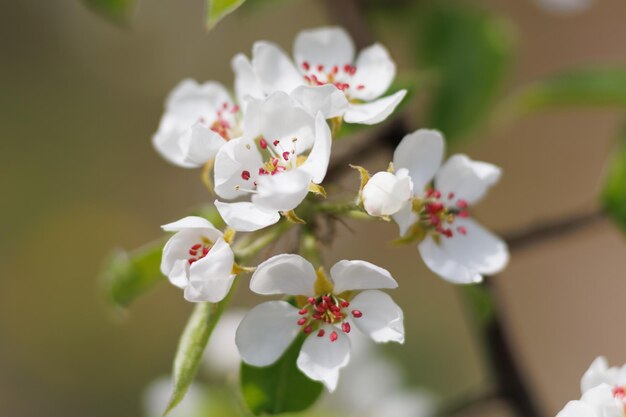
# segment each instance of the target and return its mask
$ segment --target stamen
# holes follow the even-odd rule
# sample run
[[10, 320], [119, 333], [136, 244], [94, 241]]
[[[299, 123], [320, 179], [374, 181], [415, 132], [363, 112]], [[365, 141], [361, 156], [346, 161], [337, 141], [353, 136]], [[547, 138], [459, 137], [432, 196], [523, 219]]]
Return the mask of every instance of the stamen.
[[349, 323], [348, 322], [344, 322], [343, 324], [342, 322], [342, 331], [345, 333], [349, 333], [351, 331], [351, 327]]
[[309, 325], [307, 326], [303, 329], [303, 332], [306, 334], [308, 334], [312, 332], [312, 327]]
[[320, 329], [317, 334], [318, 337], [323, 337], [325, 333], [325, 330], [324, 329]]
[[466, 235], [467, 231], [465, 227], [461, 226], [460, 226], [456, 228], [458, 229], [457, 230], [460, 234], [465, 235]]
[[259, 144], [261, 148], [265, 150], [265, 148], [266, 150], [268, 145], [266, 140], [265, 140], [262, 136], [259, 141]]
[[329, 338], [331, 342], [333, 342], [337, 340], [338, 339], [338, 335], [336, 331], [334, 331], [330, 334]]
[[310, 65], [307, 61], [303, 61], [302, 64], [302, 68], [306, 71], [308, 71], [310, 69]]
[[300, 318], [297, 322], [298, 325], [302, 325], [306, 324], [307, 320], [307, 319], [303, 317], [304, 318]]
[[363, 313], [359, 310], [352, 310], [352, 312], [351, 312], [353, 316], [353, 317], [358, 318], [362, 317]]
[[243, 170], [241, 174], [242, 179], [247, 181], [248, 180], [250, 179], [250, 172], [246, 170]]
[[462, 209], [466, 209], [468, 206], [468, 204], [466, 200], [461, 199], [457, 201], [457, 206]]
[[298, 314], [303, 315], [307, 313], [308, 311], [309, 310], [305, 307], [306, 308], [301, 308], [303, 309], [299, 310]]

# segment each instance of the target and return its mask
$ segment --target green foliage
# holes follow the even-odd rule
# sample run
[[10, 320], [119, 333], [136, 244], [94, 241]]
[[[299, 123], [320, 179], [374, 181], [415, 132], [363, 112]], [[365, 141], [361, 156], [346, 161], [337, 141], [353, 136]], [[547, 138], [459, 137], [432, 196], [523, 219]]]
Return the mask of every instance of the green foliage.
[[513, 47], [513, 32], [507, 22], [471, 8], [459, 1], [430, 1], [423, 7], [418, 8], [419, 16], [419, 65], [435, 71], [437, 79], [432, 94], [432, 101], [427, 113], [426, 126], [443, 131], [448, 141], [455, 141], [468, 135], [484, 121], [500, 90], [512, 57]]
[[510, 100], [510, 104], [515, 112], [527, 113], [545, 109], [563, 106], [603, 106], [626, 107], [626, 66], [610, 68], [587, 68], [569, 71], [554, 75], [524, 88]]
[[277, 362], [267, 367], [260, 368], [251, 366], [244, 363], [241, 368], [241, 389], [244, 401], [254, 415], [270, 414], [272, 415], [290, 412], [296, 412], [304, 410], [311, 406], [321, 394], [323, 388], [322, 384], [311, 380], [299, 371], [296, 365], [296, 361], [301, 347], [304, 341], [304, 335], [300, 335]]
[[109, 19], [117, 23], [123, 23], [127, 21], [134, 10], [135, 0], [82, 0], [89, 8]]
[[161, 239], [131, 253], [120, 250], [116, 251], [111, 255], [106, 263], [102, 273], [105, 290], [111, 302], [120, 307], [128, 307], [135, 298], [147, 291], [159, 282], [164, 281], [164, 277], [160, 271], [161, 254], [164, 243]]
[[207, 15], [206, 16], [206, 25], [207, 29], [211, 29], [223, 18], [235, 10], [244, 3], [245, 0], [206, 0]]
[[626, 231], [626, 126], [622, 131], [618, 143], [618, 147], [613, 155], [608, 168], [605, 185], [601, 196], [601, 200], [603, 207], [612, 218], [616, 222]]
[[212, 332], [222, 313], [225, 301], [218, 304], [204, 303], [197, 303], [180, 339], [177, 352], [175, 357], [172, 375], [173, 381], [173, 390], [166, 410], [164, 416], [175, 407], [184, 397], [190, 385], [194, 378], [202, 359], [203, 353]]

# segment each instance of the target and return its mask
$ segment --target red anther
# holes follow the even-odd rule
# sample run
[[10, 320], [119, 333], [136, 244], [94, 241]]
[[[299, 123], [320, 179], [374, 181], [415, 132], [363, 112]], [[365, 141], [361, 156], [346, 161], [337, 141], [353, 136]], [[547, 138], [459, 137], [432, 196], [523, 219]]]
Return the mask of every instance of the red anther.
[[208, 247], [204, 247], [202, 250], [203, 255], [206, 256], [208, 254], [209, 250], [209, 248]]
[[241, 174], [242, 179], [248, 181], [250, 177], [250, 172], [246, 170], [243, 170]]
[[426, 205], [426, 209], [430, 212], [433, 213], [437, 213], [444, 209], [444, 207], [442, 203], [440, 202], [434, 202]]
[[199, 243], [194, 245], [190, 248], [193, 250], [196, 250], [200, 248], [203, 245]]
[[334, 304], [330, 306], [330, 310], [333, 312], [340, 312], [340, 308]]
[[273, 142], [274, 147], [275, 146], [279, 146], [277, 145], [281, 142], [277, 139], [276, 138]]
[[312, 332], [312, 327], [309, 325], [307, 326], [303, 329], [303, 332], [306, 334], [308, 334]]
[[314, 297], [309, 297], [307, 300], [308, 303], [312, 305], [315, 305], [316, 303], [316, 298]]
[[433, 195], [434, 191], [432, 188], [428, 188], [430, 189], [427, 189], [425, 194], [426, 198], [430, 198]]
[[315, 313], [311, 315], [312, 318], [316, 320], [320, 320], [322, 317], [319, 313]]
[[235, 105], [231, 110], [232, 113], [237, 113], [240, 109], [241, 108], [237, 105]]
[[286, 151], [282, 153], [282, 156], [285, 161], [288, 161], [289, 160], [290, 152]]
[[349, 73], [350, 73], [351, 69], [351, 66], [349, 64], [345, 64], [343, 68], [344, 72]]
[[356, 86], [357, 90], [362, 90], [366, 87], [362, 84]]
[[333, 74], [337, 74], [339, 70], [338, 66], [336, 64], [334, 67], [333, 65], [332, 72]]
[[332, 304], [331, 298], [329, 296], [325, 295], [323, 297], [322, 295], [322, 299], [325, 303], [329, 304]]
[[320, 329], [317, 334], [318, 337], [323, 337], [325, 333], [325, 330], [324, 329]]
[[352, 312], [351, 312], [353, 316], [353, 317], [358, 318], [362, 317], [363, 313], [359, 310], [352, 310]]
[[188, 259], [188, 262], [190, 265], [197, 261], [197, 259]]
[[449, 192], [447, 198], [449, 199], [453, 199], [455, 195], [453, 192]]
[[263, 168], [259, 168], [259, 175], [266, 175], [269, 173]]
[[303, 315], [307, 313], [308, 309], [306, 308], [307, 307], [303, 308], [297, 312], [301, 315]]
[[449, 229], [446, 229], [441, 232], [448, 238], [451, 238], [453, 236], [453, 232]]
[[470, 215], [468, 211], [464, 210], [458, 213], [458, 215], [459, 217], [464, 218], [468, 218]]
[[303, 61], [302, 64], [302, 68], [306, 71], [308, 71], [310, 69], [310, 65], [307, 61]]
[[190, 255], [195, 256], [197, 255], [197, 251], [192, 249], [191, 248], [188, 252]]
[[298, 325], [304, 325], [307, 321], [308, 320], [304, 317], [300, 318], [297, 322]]
[[342, 318], [343, 316], [343, 314], [339, 311], [332, 311], [332, 314], [337, 318]]
[[306, 82], [311, 83], [311, 78], [307, 75], [304, 76], [305, 81], [308, 81]]
[[343, 322], [341, 328], [342, 326], [342, 331], [345, 333], [349, 333], [351, 329], [351, 327], [349, 323], [347, 322]]
[[257, 183], [255, 180], [253, 183], [254, 187], [257, 187]]
[[439, 225], [440, 221], [439, 217], [436, 215], [435, 214], [431, 214], [430, 216], [430, 220], [431, 224], [435, 225]]
[[325, 304], [320, 304], [315, 307], [315, 309], [320, 313], [325, 313], [327, 309], [324, 305]]
[[264, 139], [266, 138], [260, 138], [259, 144], [262, 149], [266, 149], [268, 145], [266, 140]]
[[460, 234], [465, 235], [466, 235], [467, 231], [465, 227], [461, 226], [460, 226], [456, 228], [458, 229], [457, 230]]
[[279, 161], [279, 159], [274, 157], [272, 157], [271, 159], [271, 163], [275, 168], [278, 165]]
[[345, 301], [341, 301], [341, 307], [345, 308], [349, 306], [350, 304], [349, 302], [344, 300]]
[[319, 81], [316, 75], [311, 75], [310, 77], [313, 82], [315, 83], [319, 83]]
[[613, 389], [612, 393], [615, 398], [624, 399], [622, 398], [626, 397], [626, 391], [624, 387], [622, 386], [617, 386]]
[[320, 72], [322, 72], [324, 68], [325, 67], [321, 64], [320, 63], [317, 67], [317, 70]]
[[222, 104], [222, 108], [224, 109], [227, 109], [229, 106], [227, 102], [225, 102]]
[[331, 342], [333, 342], [337, 340], [338, 339], [338, 335], [336, 331], [334, 331], [330, 334], [329, 338]]
[[439, 199], [441, 197], [441, 193], [438, 191], [436, 189], [433, 193], [433, 196], [437, 199]]
[[460, 199], [457, 202], [457, 206], [462, 209], [464, 209], [468, 207], [468, 204], [466, 200]]

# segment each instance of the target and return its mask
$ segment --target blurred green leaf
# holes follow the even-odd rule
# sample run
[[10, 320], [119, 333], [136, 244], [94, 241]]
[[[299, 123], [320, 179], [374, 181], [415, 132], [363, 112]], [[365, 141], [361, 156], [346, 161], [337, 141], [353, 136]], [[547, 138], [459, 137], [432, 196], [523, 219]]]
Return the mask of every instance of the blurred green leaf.
[[588, 68], [568, 71], [563, 73], [554, 75], [523, 88], [508, 101], [507, 105], [513, 106], [513, 110], [517, 112], [526, 113], [554, 107], [567, 106], [603, 106], [626, 107], [626, 67], [618, 67], [616, 68]]
[[500, 91], [512, 57], [514, 41], [513, 30], [506, 21], [489, 15], [459, 2], [438, 0], [429, 2], [423, 7], [418, 8], [419, 14], [419, 64], [437, 72], [438, 79], [432, 93], [432, 101], [428, 110], [426, 123], [428, 127], [440, 130], [445, 134], [447, 139], [454, 141], [465, 137], [481, 124], [492, 107], [494, 100]]
[[626, 232], [626, 127], [621, 130], [617, 148], [610, 161], [606, 176], [606, 180], [603, 191], [601, 195], [601, 200], [603, 207], [606, 211], [621, 228]]
[[117, 23], [124, 23], [129, 19], [134, 9], [136, 0], [82, 0], [91, 9], [109, 19]]
[[166, 410], [164, 416], [177, 406], [185, 395], [196, 374], [202, 358], [204, 350], [208, 342], [210, 336], [216, 324], [220, 317], [226, 301], [225, 300], [217, 304], [207, 303], [198, 303], [196, 304], [180, 339], [176, 355], [174, 361], [172, 376], [173, 382], [173, 390]]
[[323, 387], [321, 383], [313, 381], [300, 372], [296, 364], [297, 357], [305, 338], [302, 333], [292, 344], [281, 358], [275, 363], [267, 367], [259, 368], [242, 363], [241, 372], [241, 389], [244, 401], [254, 415], [268, 414], [272, 415], [290, 412], [297, 412], [309, 408], [321, 394]]
[[164, 242], [163, 239], [150, 244], [131, 253], [121, 250], [117, 250], [111, 255], [106, 263], [102, 274], [106, 292], [110, 300], [116, 305], [120, 307], [127, 307], [136, 298], [150, 289], [157, 283], [165, 280], [160, 271], [161, 254]]
[[212, 29], [220, 20], [243, 4], [245, 0], [206, 0], [207, 13], [206, 22], [206, 26], [208, 30]]

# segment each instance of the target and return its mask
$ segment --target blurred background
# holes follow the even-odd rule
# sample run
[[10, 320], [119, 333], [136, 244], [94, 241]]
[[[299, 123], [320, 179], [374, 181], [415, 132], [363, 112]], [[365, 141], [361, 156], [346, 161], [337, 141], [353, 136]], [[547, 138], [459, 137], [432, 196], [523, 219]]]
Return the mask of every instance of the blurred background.
[[[184, 77], [233, 83], [229, 59], [238, 52], [249, 54], [254, 40], [265, 39], [277, 42], [288, 50], [297, 31], [336, 22], [328, 4], [313, 0], [256, 1], [240, 9], [207, 34], [203, 26], [203, 1], [140, 0], [130, 28], [114, 25], [73, 0], [60, 1], [20, 0], [0, 4], [0, 201], [0, 408], [2, 416], [138, 417], [144, 387], [155, 378], [169, 373], [179, 336], [192, 306], [171, 285], [159, 285], [121, 314], [107, 305], [98, 277], [105, 258], [114, 247], [131, 249], [162, 236], [159, 226], [187, 214], [190, 208], [212, 201], [199, 179], [200, 172], [172, 167], [159, 157], [149, 142], [162, 112], [164, 96]], [[620, 331], [626, 268], [626, 246], [622, 234], [608, 219], [560, 238], [547, 240], [514, 253], [509, 268], [494, 280], [505, 328], [544, 415], [554, 415], [567, 401], [578, 397], [579, 378], [595, 356], [605, 354], [614, 365], [626, 362], [626, 333]], [[477, 129], [450, 148], [504, 167], [503, 180], [474, 211], [485, 225], [500, 233], [516, 232], [540, 222], [564, 218], [596, 209], [604, 169], [623, 119], [623, 111], [581, 108], [544, 112], [490, 128]], [[392, 247], [396, 229], [382, 222], [358, 225], [355, 233], [343, 229], [327, 258], [329, 265], [338, 259], [365, 259], [391, 270], [404, 287], [394, 295], [406, 313], [407, 341], [403, 347], [392, 346], [386, 351], [401, 363], [410, 383], [444, 398], [456, 398], [482, 384], [486, 378], [485, 363], [460, 291], [427, 271], [413, 247]], [[516, 50], [504, 80], [503, 96], [521, 85], [560, 70], [584, 64], [625, 62], [626, 56], [626, 1], [597, 0], [586, 9], [564, 14], [530, 0], [477, 0], [465, 2], [505, 21]], [[391, 7], [372, 7], [365, 18], [375, 37], [389, 48], [402, 77], [419, 69], [411, 29], [419, 20], [397, 23]], [[421, 111], [425, 104], [419, 86], [404, 113], [412, 128], [425, 126]], [[494, 401], [477, 411], [482, 415], [509, 415], [506, 406]], [[360, 163], [374, 171], [387, 165], [388, 154]], [[259, 301], [242, 290], [234, 303], [242, 307]], [[356, 174], [348, 173], [345, 184], [358, 184]]]

